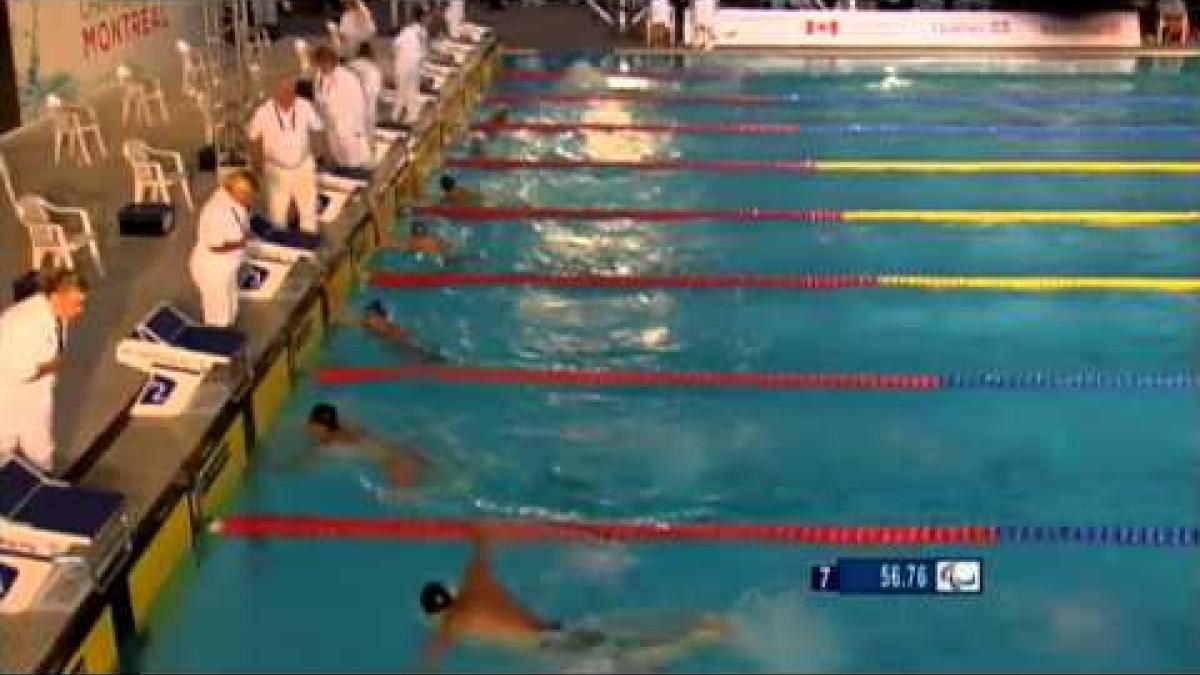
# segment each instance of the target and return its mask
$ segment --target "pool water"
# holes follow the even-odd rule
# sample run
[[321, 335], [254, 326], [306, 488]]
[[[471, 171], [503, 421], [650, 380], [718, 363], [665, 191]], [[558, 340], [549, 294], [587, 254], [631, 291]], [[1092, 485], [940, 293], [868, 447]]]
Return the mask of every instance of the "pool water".
[[[1194, 393], [1185, 390], [769, 391], [731, 389], [605, 389], [393, 383], [323, 388], [309, 381], [286, 407], [234, 509], [237, 513], [377, 517], [514, 517], [651, 522], [765, 522], [807, 524], [1188, 525], [1196, 521], [1198, 410]], [[665, 665], [670, 672], [923, 671], [1184, 672], [1200, 668], [1197, 555], [1193, 549], [1046, 547], [924, 549], [920, 553], [985, 557], [986, 593], [972, 598], [850, 598], [809, 592], [809, 567], [865, 551], [742, 544], [543, 545], [501, 546], [497, 573], [524, 603], [547, 617], [570, 621], [599, 616], [657, 630], [696, 612], [727, 612], [736, 628], [728, 644]], [[746, 372], [1185, 371], [1197, 361], [1197, 301], [1193, 296], [1116, 293], [1032, 294], [871, 289], [827, 291], [462, 288], [359, 292], [353, 306], [382, 298], [398, 322], [456, 363], [493, 367]], [[807, 96], [820, 104], [761, 106], [687, 106], [618, 102], [514, 105], [512, 122], [778, 122], [828, 125], [788, 136], [503, 133], [486, 144], [485, 154], [503, 157], [797, 159], [1193, 158], [1196, 63], [1019, 61], [1006, 65], [927, 59], [889, 62], [910, 86], [884, 90], [884, 63], [703, 56], [683, 62], [627, 57], [624, 67], [704, 75], [638, 84], [656, 91]], [[511, 272], [636, 274], [860, 274], [1197, 276], [1195, 228], [1093, 229], [1072, 226], [986, 227], [756, 223], [647, 224], [618, 220], [602, 222], [433, 223], [438, 233], [479, 256], [458, 269]], [[340, 541], [252, 541], [205, 538], [198, 566], [182, 575], [130, 668], [142, 671], [389, 671], [417, 669], [427, 629], [419, 615], [416, 595], [426, 580], [455, 582], [469, 552], [465, 544]], [[1191, 210], [1198, 206], [1192, 176], [856, 176], [570, 171], [454, 171], [492, 203], [659, 208], [1036, 209]], [[303, 420], [315, 401], [336, 402], [346, 417], [387, 438], [422, 446], [437, 462], [433, 484], [399, 496], [386, 488], [377, 467], [345, 459], [301, 465]], [[448, 671], [605, 670], [628, 664], [533, 658], [464, 644], [443, 664]], [[393, 365], [401, 357], [354, 329], [332, 337], [321, 362], [332, 368]], [[566, 82], [500, 82], [497, 93], [575, 91], [612, 83], [589, 76]], [[396, 253], [378, 253], [373, 269], [437, 272], [438, 265]], [[579, 68], [582, 57], [510, 57], [512, 69]], [[931, 125], [1020, 125], [1021, 133], [960, 136]], [[1112, 124], [1176, 129], [1168, 133], [1088, 133]], [[846, 132], [847, 125], [905, 125], [904, 132]], [[615, 58], [591, 55], [586, 62], [605, 70], [623, 67]], [[981, 101], [936, 105], [938, 95]], [[1117, 102], [1103, 107], [1079, 102], [1106, 96]], [[1169, 107], [1142, 95], [1182, 99]]]

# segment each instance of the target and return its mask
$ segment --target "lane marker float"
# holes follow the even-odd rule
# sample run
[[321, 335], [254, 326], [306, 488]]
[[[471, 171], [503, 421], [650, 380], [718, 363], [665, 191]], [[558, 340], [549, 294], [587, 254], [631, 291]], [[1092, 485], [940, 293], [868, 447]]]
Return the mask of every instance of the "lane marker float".
[[878, 547], [930, 547], [945, 546], [993, 548], [1000, 546], [1099, 546], [1168, 548], [1200, 546], [1200, 527], [1058, 526], [872, 526], [706, 523], [631, 523], [338, 518], [314, 516], [242, 515], [215, 521], [209, 527], [211, 533], [228, 538], [267, 539], [334, 539], [399, 540], [413, 542], [440, 542], [470, 540], [483, 528], [495, 539], [513, 542], [574, 541], [606, 541], [650, 544], [680, 542], [772, 544], [794, 546]]
[[740, 223], [765, 222], [820, 224], [886, 223], [918, 223], [951, 226], [1056, 225], [1120, 228], [1200, 224], [1200, 211], [1000, 211], [968, 210], [853, 210], [819, 209], [670, 209], [619, 207], [488, 206], [417, 206], [410, 209], [412, 215], [439, 217], [465, 222], [489, 224], [533, 220], [611, 221], [616, 220], [656, 223], [736, 222]]

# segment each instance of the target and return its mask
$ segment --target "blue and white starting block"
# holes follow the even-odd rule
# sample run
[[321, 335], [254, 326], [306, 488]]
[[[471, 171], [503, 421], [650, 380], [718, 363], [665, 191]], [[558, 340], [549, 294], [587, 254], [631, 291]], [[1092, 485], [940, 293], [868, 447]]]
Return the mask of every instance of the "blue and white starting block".
[[374, 134], [374, 159], [377, 164], [381, 162], [396, 144], [403, 143], [406, 151], [411, 153], [415, 146], [415, 142], [406, 131], [377, 127]]
[[268, 301], [275, 298], [284, 285], [294, 263], [290, 261], [281, 261], [258, 257], [252, 257], [240, 266], [238, 279], [239, 297], [253, 301]]
[[171, 304], [165, 303], [159, 305], [138, 324], [132, 337], [121, 341], [117, 346], [116, 357], [119, 363], [149, 374], [130, 413], [136, 417], [162, 417], [178, 415], [188, 408], [204, 379], [214, 368], [232, 365], [244, 355], [246, 339], [244, 334], [234, 329], [199, 326]]
[[[255, 214], [250, 217], [249, 228], [254, 236], [248, 244], [248, 252], [251, 257], [293, 263], [303, 260], [316, 261], [323, 240], [321, 235], [301, 231], [278, 228], [261, 215]], [[321, 204], [329, 203], [322, 194]]]
[[339, 193], [349, 196], [360, 190], [364, 190], [368, 186], [372, 170], [366, 169], [355, 169], [323, 168], [318, 170], [318, 190], [323, 193]]
[[34, 607], [43, 594], [50, 586], [56, 571], [55, 563], [41, 558], [18, 553], [0, 554], [0, 615], [9, 614], [18, 614]]
[[72, 485], [48, 478], [21, 457], [5, 456], [0, 462], [0, 613], [15, 613], [29, 608], [49, 585], [59, 567], [68, 563], [85, 565], [93, 580], [98, 582], [120, 567], [120, 563], [130, 552], [130, 530], [124, 507], [124, 497], [117, 493]]

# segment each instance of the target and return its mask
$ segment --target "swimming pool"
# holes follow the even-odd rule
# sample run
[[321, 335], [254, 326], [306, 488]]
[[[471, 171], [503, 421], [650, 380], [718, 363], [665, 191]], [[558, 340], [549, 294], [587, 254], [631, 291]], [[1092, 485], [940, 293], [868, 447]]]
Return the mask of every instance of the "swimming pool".
[[[305, 382], [284, 412], [235, 508], [238, 513], [355, 517], [521, 517], [609, 521], [874, 525], [1192, 525], [1197, 515], [1197, 400], [1188, 389], [765, 390], [740, 388], [496, 386], [400, 381], [334, 388]], [[669, 623], [675, 611], [729, 611], [738, 629], [730, 645], [673, 663], [678, 671], [1185, 671], [1200, 667], [1195, 600], [1200, 589], [1195, 548], [1044, 546], [925, 549], [922, 553], [982, 555], [987, 566], [987, 592], [971, 599], [833, 597], [808, 591], [810, 567], [847, 555], [912, 554], [913, 550], [672, 542], [587, 547], [550, 542], [500, 548], [499, 573], [528, 605], [555, 619], [632, 611], [639, 626]], [[1197, 359], [1194, 295], [1146, 293], [1028, 293], [864, 288], [828, 290], [466, 288], [363, 290], [353, 306], [381, 297], [398, 320], [458, 364], [484, 367], [634, 371], [945, 373], [1091, 371], [1145, 373], [1188, 371]], [[789, 133], [665, 133], [506, 130], [485, 144], [486, 156], [763, 159], [1067, 157], [1117, 159], [1194, 157], [1195, 63], [1165, 75], [1145, 62], [1111, 64], [1022, 61], [1000, 68], [969, 61], [850, 62], [838, 71], [828, 62], [722, 56], [675, 60], [588, 57], [598, 71], [654, 72], [636, 87], [653, 95], [807, 96], [803, 104], [510, 100], [514, 124], [801, 124]], [[956, 227], [904, 222], [873, 224], [569, 222], [544, 220], [478, 224], [438, 221], [438, 232], [481, 256], [456, 270], [620, 275], [853, 274], [1196, 276], [1198, 234], [1189, 226], [1101, 229], [1064, 225]], [[455, 580], [467, 554], [463, 544], [339, 540], [209, 539], [196, 568], [180, 576], [133, 668], [144, 671], [395, 670], [416, 667], [424, 634], [415, 596], [426, 579]], [[1196, 208], [1191, 176], [799, 175], [611, 170], [461, 170], [454, 174], [498, 203], [688, 209], [737, 208], [1072, 210], [1187, 210]], [[413, 498], [396, 501], [372, 467], [344, 461], [294, 468], [306, 411], [322, 399], [382, 435], [419, 444], [438, 459], [437, 480]], [[321, 361], [330, 369], [394, 365], [397, 355], [351, 329], [332, 338]], [[607, 664], [546, 662], [463, 646], [444, 665], [451, 671], [515, 672], [526, 668], [598, 668]], [[570, 82], [513, 76], [493, 93], [528, 96], [614, 85], [577, 66]], [[440, 271], [429, 262], [381, 252], [371, 262], [377, 270]], [[538, 73], [578, 61], [512, 56], [511, 70]]]

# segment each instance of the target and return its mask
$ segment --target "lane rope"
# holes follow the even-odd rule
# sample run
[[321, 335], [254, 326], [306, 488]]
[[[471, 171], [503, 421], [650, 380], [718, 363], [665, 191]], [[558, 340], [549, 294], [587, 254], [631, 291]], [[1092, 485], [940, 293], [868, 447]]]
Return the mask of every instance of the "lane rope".
[[1200, 174], [1200, 162], [1180, 161], [1103, 160], [939, 161], [873, 160], [832, 160], [810, 159], [788, 160], [649, 160], [631, 161], [552, 158], [532, 159], [486, 157], [450, 158], [444, 163], [451, 168], [482, 170], [609, 170], [618, 169], [643, 172], [662, 171], [760, 172], [809, 174], [826, 173], [863, 173], [1014, 174]]
[[976, 103], [1042, 105], [1053, 103], [1078, 105], [1091, 107], [1107, 104], [1170, 106], [1200, 106], [1200, 96], [1137, 94], [1130, 93], [1120, 94], [1087, 95], [1049, 93], [1029, 94], [1008, 93], [1001, 95], [996, 94], [878, 95], [803, 93], [772, 96], [749, 94], [681, 94], [635, 91], [608, 91], [602, 92], [576, 91], [572, 92], [501, 92], [489, 94], [484, 101], [490, 105], [522, 105], [555, 104], [585, 105], [619, 102], [668, 106], [672, 105], [713, 106], [789, 106], [797, 104], [851, 104], [877, 106], [890, 103], [938, 105]]
[[650, 544], [657, 543], [688, 542], [771, 544], [795, 546], [881, 547], [926, 547], [949, 546], [990, 548], [1027, 545], [1153, 547], [1200, 547], [1200, 527], [1060, 526], [867, 526], [713, 523], [638, 523], [444, 520], [438, 519], [381, 519], [304, 516], [241, 515], [215, 521], [209, 527], [211, 533], [228, 538], [265, 539], [335, 539], [398, 540], [412, 542], [440, 542], [470, 540], [484, 527], [492, 538], [512, 542], [577, 541], [602, 541]]
[[538, 134], [593, 133], [626, 133], [752, 136], [757, 135], [878, 135], [989, 136], [1047, 138], [1191, 138], [1200, 140], [1200, 125], [1082, 125], [1069, 127], [1014, 125], [917, 125], [871, 124], [831, 125], [826, 124], [720, 123], [633, 124], [511, 122], [500, 124], [481, 123], [473, 126], [473, 130], [495, 133], [521, 132]]
[[743, 222], [784, 222], [819, 224], [840, 223], [922, 223], [952, 226], [1033, 225], [1070, 225], [1088, 227], [1141, 227], [1200, 224], [1200, 211], [995, 211], [973, 210], [858, 210], [814, 209], [666, 209], [610, 207], [496, 206], [411, 206], [412, 215], [438, 217], [460, 221], [491, 224], [530, 220], [581, 220], [592, 221], [627, 220], [654, 223]]
[[1198, 388], [1198, 375], [1192, 372], [1160, 373], [1101, 372], [1097, 371], [1058, 372], [1048, 371], [1009, 372], [989, 371], [972, 373], [928, 374], [806, 372], [760, 372], [569, 370], [557, 369], [494, 368], [454, 366], [414, 365], [393, 367], [329, 368], [317, 370], [316, 379], [320, 385], [339, 386], [395, 382], [435, 382], [445, 384], [560, 386], [600, 388], [613, 387], [741, 388], [783, 390], [861, 390], [884, 391], [985, 390], [1049, 390], [1072, 389], [1103, 390], [1192, 390]]
[[665, 276], [567, 275], [524, 273], [423, 273], [377, 272], [370, 277], [370, 284], [377, 288], [406, 289], [477, 286], [494, 287], [532, 286], [555, 288], [633, 289], [731, 289], [830, 290], [875, 288], [1046, 293], [1074, 291], [1164, 293], [1200, 293], [1200, 278], [1106, 277], [984, 277], [893, 275], [687, 275]]
[[[674, 82], [717, 79], [735, 76], [735, 71], [702, 70], [702, 69], [689, 70], [685, 73], [664, 69], [644, 69], [614, 70], [603, 70], [596, 74], [606, 78], [632, 78], [668, 82]], [[509, 69], [502, 71], [496, 80], [500, 82], [525, 83], [560, 82], [567, 79], [569, 71], [560, 70]]]

